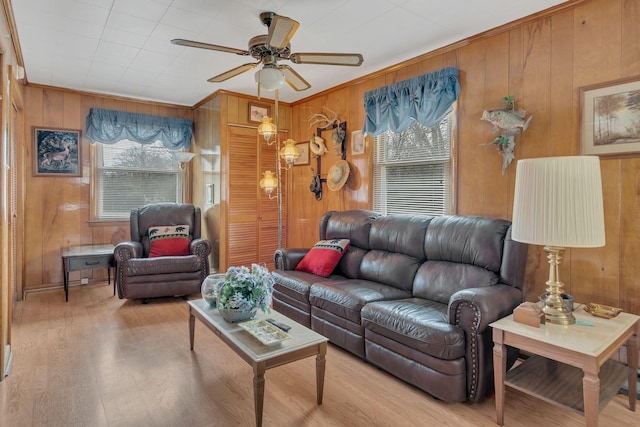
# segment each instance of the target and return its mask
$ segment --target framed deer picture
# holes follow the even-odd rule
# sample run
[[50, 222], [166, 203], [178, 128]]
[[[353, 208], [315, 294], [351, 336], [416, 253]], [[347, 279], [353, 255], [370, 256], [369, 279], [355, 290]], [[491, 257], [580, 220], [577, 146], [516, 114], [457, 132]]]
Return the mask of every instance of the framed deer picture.
[[81, 159], [81, 130], [54, 128], [46, 128], [33, 126], [33, 176], [82, 176]]

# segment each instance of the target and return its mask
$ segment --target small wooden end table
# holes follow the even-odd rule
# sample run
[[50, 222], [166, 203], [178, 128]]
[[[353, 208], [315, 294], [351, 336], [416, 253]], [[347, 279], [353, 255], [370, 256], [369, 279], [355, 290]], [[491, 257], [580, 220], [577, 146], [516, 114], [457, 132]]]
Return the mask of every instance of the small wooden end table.
[[[611, 320], [592, 316], [581, 306], [573, 312], [577, 321], [590, 322], [592, 326], [578, 324], [566, 326], [551, 324], [543, 324], [538, 328], [515, 322], [511, 315], [492, 323], [494, 347], [493, 352], [497, 425], [504, 425], [505, 385], [565, 408], [584, 414], [587, 426], [597, 426], [599, 410], [618, 393], [626, 379], [629, 384], [629, 406], [631, 411], [635, 411], [638, 361], [638, 335], [640, 331], [640, 317], [629, 313], [622, 313]], [[506, 345], [515, 347], [533, 354], [521, 364], [506, 372]], [[626, 341], [627, 366], [609, 359]]]
[[[62, 254], [64, 277], [64, 283], [65, 299], [68, 303], [69, 279], [69, 272], [86, 269], [107, 268], [108, 274], [108, 282], [110, 285], [111, 273], [111, 268], [115, 268], [114, 255], [113, 257], [114, 245], [110, 244], [103, 245], [92, 245], [63, 248]], [[116, 284], [115, 271], [114, 273], [114, 296]]]
[[230, 323], [224, 320], [217, 309], [212, 307], [202, 299], [188, 301], [189, 309], [189, 320], [190, 350], [194, 350], [194, 341], [195, 321], [196, 317], [208, 328], [212, 331], [229, 347], [245, 361], [253, 367], [254, 376], [253, 380], [254, 392], [255, 421], [257, 427], [262, 426], [262, 420], [265, 382], [264, 375], [266, 370], [312, 356], [316, 356], [316, 370], [317, 404], [322, 405], [325, 368], [325, 357], [327, 349], [327, 338], [272, 310], [269, 314], [258, 313], [255, 319], [272, 318], [279, 322], [287, 324], [292, 327], [287, 333], [291, 338], [275, 346], [268, 346], [263, 344], [235, 323]]

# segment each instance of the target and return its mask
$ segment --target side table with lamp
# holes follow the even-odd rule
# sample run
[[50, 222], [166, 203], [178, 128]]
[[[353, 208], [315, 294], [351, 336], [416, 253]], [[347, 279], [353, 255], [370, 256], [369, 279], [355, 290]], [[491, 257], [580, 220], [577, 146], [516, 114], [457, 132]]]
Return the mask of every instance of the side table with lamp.
[[[549, 261], [549, 278], [547, 282], [547, 295], [543, 303], [544, 324], [531, 326], [516, 322], [511, 315], [492, 323], [494, 346], [493, 352], [497, 424], [504, 425], [505, 384], [509, 386], [547, 401], [584, 414], [587, 426], [597, 426], [599, 410], [616, 394], [627, 378], [629, 385], [629, 408], [635, 412], [636, 396], [636, 379], [638, 364], [638, 335], [640, 331], [640, 317], [627, 313], [622, 313], [610, 319], [591, 316], [581, 306], [573, 313], [567, 309], [562, 297], [563, 284], [559, 279], [558, 269], [565, 247], [600, 247], [605, 245], [604, 218], [599, 157], [592, 156], [567, 156], [519, 160], [517, 167], [512, 227], [512, 239], [534, 245], [543, 245]], [[534, 355], [506, 373], [506, 345], [529, 352]], [[625, 342], [627, 346], [627, 366], [609, 359]]]

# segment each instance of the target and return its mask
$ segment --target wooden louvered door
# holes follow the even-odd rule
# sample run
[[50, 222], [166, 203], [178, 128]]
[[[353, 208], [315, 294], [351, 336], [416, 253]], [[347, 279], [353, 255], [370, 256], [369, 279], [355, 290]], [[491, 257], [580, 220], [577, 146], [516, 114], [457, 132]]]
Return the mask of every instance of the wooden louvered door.
[[[250, 266], [252, 262], [266, 265], [270, 270], [274, 268], [273, 255], [278, 246], [278, 204], [276, 199], [269, 199], [259, 187], [259, 181], [266, 170], [276, 171], [276, 145], [269, 146], [258, 136], [256, 128], [228, 126], [229, 146], [227, 180], [228, 186], [227, 244], [226, 265], [221, 265], [221, 269], [241, 265]], [[286, 194], [286, 170], [283, 174], [283, 194]], [[284, 230], [285, 217], [283, 212], [283, 228]]]

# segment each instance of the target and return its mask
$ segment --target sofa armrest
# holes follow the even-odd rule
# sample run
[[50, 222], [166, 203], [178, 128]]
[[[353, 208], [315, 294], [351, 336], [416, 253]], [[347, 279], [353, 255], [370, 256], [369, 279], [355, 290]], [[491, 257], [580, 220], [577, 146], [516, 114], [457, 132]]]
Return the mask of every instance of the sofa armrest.
[[122, 242], [117, 244], [114, 250], [114, 258], [116, 263], [135, 258], [143, 258], [143, 248], [140, 242], [132, 242]]
[[[493, 286], [460, 290], [452, 295], [449, 302], [449, 322], [460, 327], [464, 330], [466, 341], [467, 399], [472, 402], [478, 402], [493, 388], [492, 337], [490, 323], [510, 314], [513, 310], [522, 300], [522, 292], [518, 289], [505, 284], [500, 284]], [[517, 349], [508, 349], [508, 367], [512, 365], [517, 355]]]
[[276, 269], [285, 270], [294, 270], [297, 265], [302, 259], [309, 251], [309, 248], [280, 248], [275, 251], [274, 256], [274, 264]]
[[468, 334], [477, 335], [484, 333], [487, 329], [489, 324], [512, 313], [513, 309], [522, 302], [523, 295], [519, 289], [503, 284], [479, 288], [471, 288], [458, 291], [451, 296], [448, 310], [450, 323], [460, 325]]
[[199, 238], [191, 241], [189, 247], [189, 254], [196, 255], [201, 258], [205, 259], [211, 254], [212, 248], [211, 242], [205, 239]]

